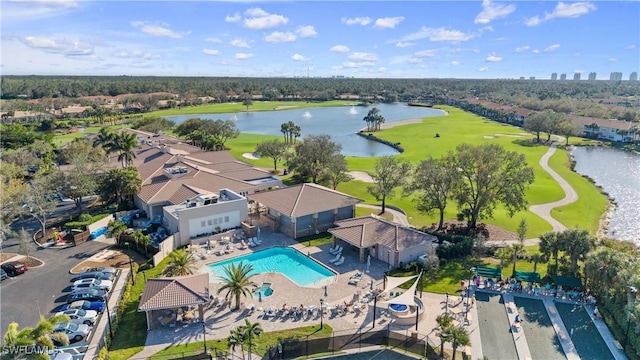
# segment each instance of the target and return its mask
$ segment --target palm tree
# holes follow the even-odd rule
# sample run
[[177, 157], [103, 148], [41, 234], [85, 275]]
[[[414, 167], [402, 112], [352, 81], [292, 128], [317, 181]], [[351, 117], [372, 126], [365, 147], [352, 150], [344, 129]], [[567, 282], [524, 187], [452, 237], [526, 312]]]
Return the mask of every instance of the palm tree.
[[119, 134], [115, 134], [112, 140], [113, 144], [113, 150], [119, 152], [118, 161], [121, 162], [123, 169], [131, 165], [136, 156], [134, 149], [137, 145], [137, 138], [135, 134], [127, 133], [123, 133]]
[[611, 287], [610, 285], [614, 283], [618, 275], [617, 271], [620, 269], [625, 261], [623, 254], [611, 248], [603, 247], [592, 253], [590, 255], [585, 261], [585, 275], [589, 284], [589, 288], [595, 290], [597, 294], [602, 294], [604, 292], [605, 303], [607, 303], [609, 299], [609, 291]]
[[452, 340], [453, 352], [453, 360], [455, 360], [456, 356], [456, 351], [458, 346], [467, 346], [471, 344], [468, 331], [464, 328], [460, 326], [456, 327], [451, 326], [449, 332], [451, 336]]
[[163, 275], [169, 277], [190, 275], [194, 273], [196, 260], [193, 256], [193, 253], [189, 253], [182, 249], [178, 249], [173, 252], [169, 255], [170, 259], [168, 263], [163, 272]]
[[553, 256], [555, 267], [556, 268], [555, 272], [557, 273], [558, 263], [558, 254], [561, 249], [561, 242], [559, 238], [556, 233], [552, 232], [548, 232], [540, 235], [540, 241], [539, 248], [542, 253], [549, 257]]
[[[4, 341], [6, 346], [34, 346], [40, 348], [54, 349], [54, 345], [50, 337], [52, 336], [55, 324], [62, 322], [69, 322], [70, 318], [66, 315], [59, 315], [46, 319], [41, 314], [39, 323], [33, 328], [28, 327], [18, 330], [18, 323], [13, 322], [8, 325], [7, 331], [4, 336]], [[49, 355], [45, 354], [14, 354], [19, 358], [25, 358], [25, 355], [30, 355], [26, 358], [35, 359], [49, 359]], [[65, 339], [67, 343], [69, 339]]]
[[450, 341], [451, 337], [449, 333], [449, 330], [452, 324], [453, 319], [449, 315], [445, 313], [446, 314], [441, 314], [436, 317], [436, 321], [440, 328], [439, 336], [441, 341], [441, 358], [443, 355], [444, 347], [444, 343]]
[[523, 258], [527, 255], [527, 251], [524, 246], [523, 244], [518, 243], [516, 244], [512, 244], [511, 248], [511, 252], [513, 264], [512, 276], [515, 277], [516, 268], [517, 260]]
[[118, 220], [113, 220], [108, 223], [107, 232], [108, 234], [116, 239], [116, 243], [120, 243], [120, 236], [126, 231], [127, 227], [127, 225], [122, 222]]
[[537, 267], [538, 263], [545, 263], [547, 260], [546, 256], [543, 254], [537, 253], [533, 253], [535, 254], [531, 255], [530, 259], [533, 263], [533, 271], [534, 273], [537, 272]]
[[228, 338], [229, 348], [233, 351], [235, 351], [236, 346], [240, 346], [240, 348], [242, 353], [242, 357], [244, 360], [244, 349], [243, 347], [246, 340], [245, 335], [245, 334], [242, 330], [242, 326], [232, 330]]
[[101, 146], [108, 154], [113, 151], [112, 146], [113, 145], [112, 141], [115, 134], [107, 127], [101, 127], [98, 133], [94, 139], [93, 144], [94, 147]]
[[588, 231], [583, 229], [574, 229], [565, 230], [557, 235], [564, 248], [568, 252], [570, 259], [570, 274], [575, 275], [578, 269], [578, 261], [584, 259], [586, 255], [595, 247], [595, 239], [591, 237]]
[[245, 324], [242, 328], [245, 337], [248, 341], [249, 348], [248, 349], [249, 353], [251, 353], [253, 348], [254, 344], [252, 344], [252, 339], [255, 334], [255, 336], [259, 336], [262, 334], [263, 330], [260, 325], [259, 323], [252, 323], [247, 319], [245, 319]]
[[228, 266], [223, 267], [224, 275], [220, 277], [223, 280], [224, 284], [217, 292], [219, 294], [226, 291], [225, 299], [228, 300], [235, 296], [235, 306], [234, 310], [238, 310], [240, 307], [241, 296], [246, 296], [253, 297], [252, 290], [250, 287], [255, 287], [258, 285], [249, 279], [252, 277], [248, 274], [254, 270], [253, 265], [242, 262], [238, 265], [232, 263]]

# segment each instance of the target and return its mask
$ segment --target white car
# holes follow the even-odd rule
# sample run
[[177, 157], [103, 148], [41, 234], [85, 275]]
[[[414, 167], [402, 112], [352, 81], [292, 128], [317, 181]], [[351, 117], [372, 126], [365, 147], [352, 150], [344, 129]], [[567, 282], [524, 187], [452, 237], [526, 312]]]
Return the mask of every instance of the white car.
[[72, 323], [81, 324], [92, 326], [95, 322], [98, 316], [98, 312], [93, 310], [75, 309], [69, 309], [64, 311], [56, 313], [56, 315], [66, 315], [70, 317]]
[[70, 342], [76, 342], [80, 341], [84, 339], [88, 336], [90, 330], [89, 326], [84, 324], [66, 323], [58, 323], [54, 326], [53, 333], [65, 333], [68, 337]]
[[109, 292], [112, 286], [112, 281], [108, 280], [102, 280], [90, 278], [78, 280], [73, 283], [72, 291], [76, 291], [80, 289], [87, 288], [92, 288], [105, 290]]

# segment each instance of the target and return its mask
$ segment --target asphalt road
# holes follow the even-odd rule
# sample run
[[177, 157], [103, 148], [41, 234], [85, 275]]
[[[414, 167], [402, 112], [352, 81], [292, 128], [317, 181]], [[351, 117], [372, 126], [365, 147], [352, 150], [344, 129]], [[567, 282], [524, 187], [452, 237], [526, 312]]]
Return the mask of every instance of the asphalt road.
[[[45, 262], [43, 266], [30, 269], [26, 272], [13, 278], [2, 281], [0, 287], [0, 331], [4, 334], [10, 322], [17, 322], [20, 328], [36, 325], [41, 314], [46, 317], [53, 315], [65, 302], [74, 278], [69, 272], [70, 268], [110, 245], [100, 242], [88, 241], [77, 246], [59, 250], [53, 249], [41, 249], [32, 243], [31, 255]], [[24, 219], [13, 223], [12, 227], [17, 230], [23, 227], [32, 234], [40, 228], [39, 223], [33, 219]], [[2, 252], [9, 253], [18, 253], [18, 243], [16, 239], [8, 239], [2, 245]], [[74, 210], [73, 206], [58, 209], [58, 214], [62, 215]]]

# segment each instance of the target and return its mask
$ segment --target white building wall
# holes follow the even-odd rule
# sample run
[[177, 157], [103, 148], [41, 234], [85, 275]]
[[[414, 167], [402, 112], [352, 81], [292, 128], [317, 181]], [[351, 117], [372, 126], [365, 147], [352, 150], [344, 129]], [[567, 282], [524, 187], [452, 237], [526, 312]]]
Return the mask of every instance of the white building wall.
[[405, 249], [400, 252], [399, 257], [399, 262], [406, 264], [418, 260], [418, 257], [424, 255], [426, 252], [426, 247], [431, 245], [426, 242], [422, 243]]
[[242, 222], [248, 219], [248, 206], [246, 198], [236, 200], [220, 202], [215, 204], [194, 207], [182, 209], [177, 212], [178, 224], [180, 235], [179, 242], [183, 244], [188, 243], [191, 238], [215, 232], [217, 227], [223, 230], [240, 227]]

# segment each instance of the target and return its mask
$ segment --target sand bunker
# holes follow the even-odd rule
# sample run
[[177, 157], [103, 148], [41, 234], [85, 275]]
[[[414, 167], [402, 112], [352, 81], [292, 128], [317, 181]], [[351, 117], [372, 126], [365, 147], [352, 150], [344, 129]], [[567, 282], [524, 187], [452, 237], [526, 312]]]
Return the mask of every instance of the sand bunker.
[[362, 181], [368, 183], [372, 183], [375, 181], [374, 180], [368, 173], [360, 171], [351, 171], [347, 173], [352, 176], [354, 180], [357, 180]]
[[492, 139], [496, 137], [493, 136], [482, 136], [487, 139]]
[[493, 134], [496, 136], [502, 136], [518, 138], [524, 137], [522, 135], [506, 134]]
[[252, 160], [256, 160], [260, 159], [260, 156], [256, 154], [252, 153], [244, 153], [242, 156], [245, 158]]

